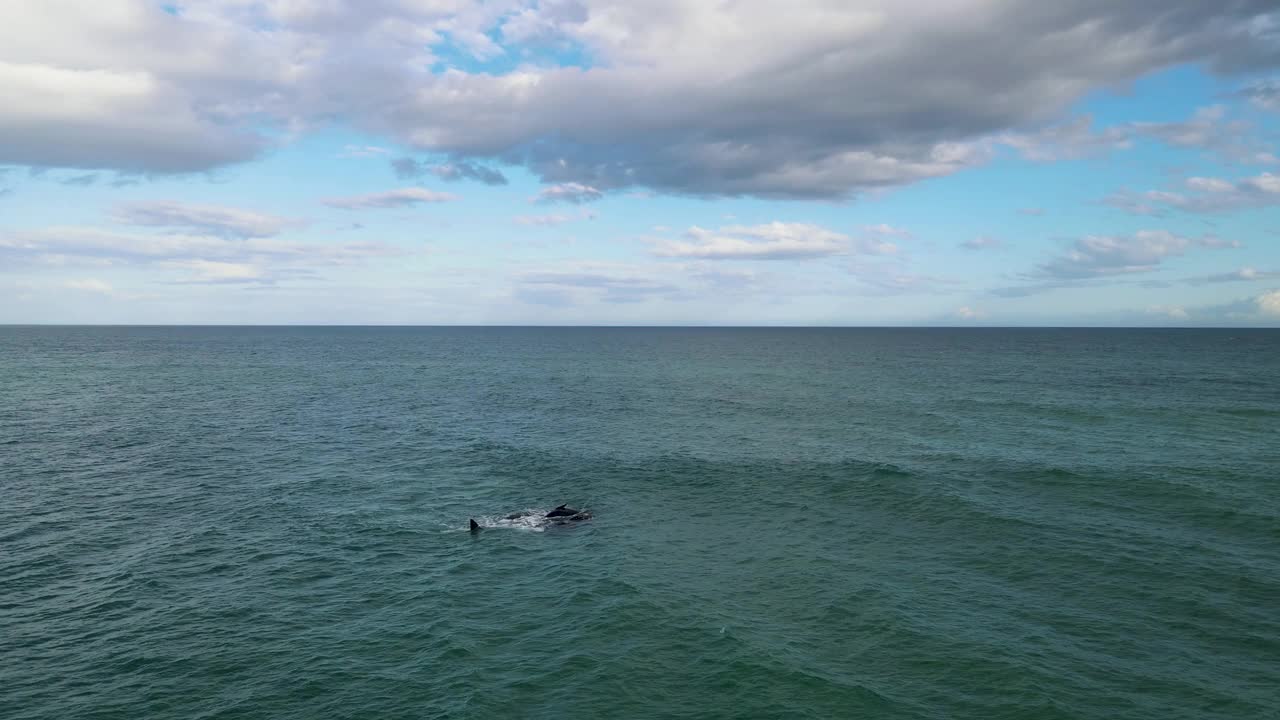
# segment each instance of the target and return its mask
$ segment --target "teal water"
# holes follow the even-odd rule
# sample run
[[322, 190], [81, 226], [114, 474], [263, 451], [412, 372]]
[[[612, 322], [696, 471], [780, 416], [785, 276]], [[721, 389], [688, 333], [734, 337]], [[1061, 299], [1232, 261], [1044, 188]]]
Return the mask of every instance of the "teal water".
[[[348, 328], [0, 328], [0, 717], [10, 720], [65, 718], [790, 718], [1275, 718], [1280, 707], [1280, 331]], [[595, 518], [572, 527], [503, 527], [501, 514], [567, 503], [592, 509]], [[494, 526], [474, 536], [466, 531], [468, 516]]]

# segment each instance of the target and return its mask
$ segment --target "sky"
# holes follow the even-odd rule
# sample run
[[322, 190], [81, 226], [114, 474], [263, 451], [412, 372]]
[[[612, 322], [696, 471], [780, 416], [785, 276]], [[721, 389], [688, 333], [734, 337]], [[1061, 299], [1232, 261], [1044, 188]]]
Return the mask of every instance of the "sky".
[[43, 0], [0, 4], [0, 323], [184, 324], [911, 325], [1280, 326], [1280, 7], [1275, 0], [788, 0], [206, 0]]

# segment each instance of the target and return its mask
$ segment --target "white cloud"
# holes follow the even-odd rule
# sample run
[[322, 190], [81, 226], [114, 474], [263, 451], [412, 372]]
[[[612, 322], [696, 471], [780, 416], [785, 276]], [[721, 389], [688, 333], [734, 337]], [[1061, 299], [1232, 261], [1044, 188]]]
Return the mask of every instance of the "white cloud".
[[[404, 251], [394, 246], [378, 242], [316, 243], [267, 238], [242, 239], [223, 236], [173, 233], [147, 234], [81, 227], [54, 227], [38, 230], [0, 232], [0, 266], [17, 268], [46, 266], [94, 268], [136, 266], [185, 271], [183, 282], [253, 283], [270, 284], [280, 280], [313, 277], [319, 269], [358, 265], [373, 260], [404, 255]], [[91, 290], [90, 284], [77, 289]]]
[[517, 216], [512, 219], [516, 224], [530, 226], [554, 226], [559, 225], [573, 221], [573, 217], [564, 215], [554, 214], [547, 215], [525, 216]]
[[73, 290], [104, 294], [112, 294], [115, 290], [110, 284], [98, 279], [87, 278], [85, 279], [76, 279], [65, 281], [63, 287]]
[[324, 199], [322, 203], [331, 207], [348, 210], [397, 208], [427, 203], [441, 203], [457, 200], [459, 196], [449, 193], [414, 187], [355, 196]]
[[603, 198], [603, 192], [593, 187], [574, 182], [569, 182], [550, 186], [542, 189], [534, 199], [538, 203], [549, 203], [562, 202], [574, 204], [582, 204], [597, 201]]
[[908, 271], [899, 261], [890, 263], [856, 264], [848, 268], [849, 272], [860, 284], [869, 288], [876, 294], [937, 294], [951, 291], [951, 287], [957, 283], [951, 279]]
[[153, 201], [126, 204], [114, 209], [113, 219], [124, 224], [170, 228], [196, 232], [204, 232], [231, 237], [271, 237], [302, 223], [296, 220], [230, 207], [188, 204], [171, 201]]
[[999, 239], [987, 236], [981, 236], [960, 243], [960, 247], [970, 250], [982, 250], [997, 249], [1003, 247], [1004, 243]]
[[337, 157], [347, 159], [380, 157], [390, 154], [390, 150], [381, 146], [363, 145], [355, 145], [349, 144], [344, 146], [343, 150]]
[[187, 270], [189, 273], [182, 282], [212, 284], [272, 283], [278, 278], [262, 266], [250, 263], [239, 263], [194, 259], [196, 260], [185, 260], [165, 261], [164, 266]]
[[986, 313], [978, 309], [968, 306], [964, 306], [957, 309], [955, 313], [957, 317], [963, 320], [974, 320], [981, 319], [986, 317]]
[[1159, 315], [1175, 320], [1186, 320], [1190, 318], [1190, 315], [1186, 309], [1181, 306], [1167, 305], [1154, 305], [1147, 309], [1148, 314]]
[[663, 257], [717, 260], [793, 260], [818, 258], [849, 252], [852, 240], [847, 236], [813, 224], [774, 222], [755, 226], [727, 226], [714, 231], [695, 226], [686, 231], [684, 241], [660, 240], [655, 243], [654, 254]]
[[512, 219], [517, 225], [551, 227], [581, 220], [590, 220], [596, 217], [595, 213], [584, 211], [574, 215], [554, 214], [517, 216]]
[[1280, 317], [1280, 289], [1270, 291], [1258, 296], [1255, 301], [1260, 312], [1268, 316], [1275, 316]]
[[875, 236], [886, 237], [909, 238], [912, 236], [912, 232], [884, 223], [879, 223], [881, 224], [865, 226], [862, 229], [864, 233]]
[[595, 301], [622, 303], [640, 302], [652, 298], [679, 295], [681, 289], [657, 272], [646, 272], [645, 268], [601, 263], [580, 263], [567, 267], [521, 272], [515, 278], [517, 285], [516, 294], [519, 299], [539, 305], [567, 305]]

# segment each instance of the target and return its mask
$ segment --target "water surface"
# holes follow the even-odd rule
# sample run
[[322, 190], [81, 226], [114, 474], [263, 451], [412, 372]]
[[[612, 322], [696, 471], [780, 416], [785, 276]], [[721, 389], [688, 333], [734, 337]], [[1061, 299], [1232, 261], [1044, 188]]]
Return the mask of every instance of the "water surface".
[[[1280, 716], [1280, 335], [1277, 331], [770, 329], [266, 328], [7, 328], [0, 328], [0, 710], [4, 718], [189, 718], [744, 717], [1237, 719]], [[496, 527], [471, 536], [466, 520], [567, 503], [592, 509], [592, 521], [564, 528]]]

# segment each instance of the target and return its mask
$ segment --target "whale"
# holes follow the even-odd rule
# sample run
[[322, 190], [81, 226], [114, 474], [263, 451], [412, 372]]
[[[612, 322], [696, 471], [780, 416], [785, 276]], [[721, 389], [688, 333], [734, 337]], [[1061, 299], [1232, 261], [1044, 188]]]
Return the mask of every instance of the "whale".
[[[510, 521], [525, 518], [534, 518], [535, 524], [553, 524], [557, 525], [586, 520], [592, 517], [590, 511], [571, 508], [563, 504], [540, 516], [537, 512], [529, 511], [521, 511], [505, 515], [504, 519]], [[478, 532], [484, 528], [475, 519], [469, 519], [469, 531], [474, 534]]]

